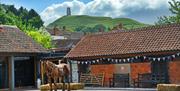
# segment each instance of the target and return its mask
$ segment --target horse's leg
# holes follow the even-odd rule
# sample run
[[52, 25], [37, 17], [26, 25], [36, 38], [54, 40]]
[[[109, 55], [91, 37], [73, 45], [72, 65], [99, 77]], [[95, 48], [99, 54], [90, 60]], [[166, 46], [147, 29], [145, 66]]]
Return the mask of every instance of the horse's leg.
[[48, 77], [49, 87], [50, 85], [50, 91], [52, 91], [52, 83], [51, 79], [52, 81], [51, 77]]
[[61, 77], [62, 87], [62, 91], [65, 91], [65, 87], [64, 76]]
[[70, 80], [68, 76], [67, 75], [68, 87], [68, 91], [72, 90], [71, 89], [70, 84]]
[[56, 83], [57, 81], [56, 77], [55, 79], [54, 77], [54, 85], [55, 91], [57, 91], [57, 87], [58, 88]]
[[60, 84], [62, 81], [61, 77], [58, 78]]

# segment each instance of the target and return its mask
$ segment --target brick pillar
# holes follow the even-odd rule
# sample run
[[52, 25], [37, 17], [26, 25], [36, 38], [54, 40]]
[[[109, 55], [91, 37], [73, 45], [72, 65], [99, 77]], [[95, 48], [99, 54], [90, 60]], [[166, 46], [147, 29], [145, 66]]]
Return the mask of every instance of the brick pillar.
[[168, 73], [169, 71], [169, 77], [170, 83], [176, 84], [180, 84], [180, 66], [179, 68], [180, 64], [180, 60], [174, 60], [170, 62], [169, 63], [169, 68]]

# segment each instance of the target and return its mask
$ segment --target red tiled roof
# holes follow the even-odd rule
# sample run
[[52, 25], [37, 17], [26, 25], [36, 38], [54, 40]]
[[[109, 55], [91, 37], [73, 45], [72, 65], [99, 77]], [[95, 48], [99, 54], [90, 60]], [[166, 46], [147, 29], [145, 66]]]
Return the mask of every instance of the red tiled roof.
[[96, 56], [114, 55], [131, 54], [140, 53], [144, 53], [164, 51], [179, 51], [180, 49], [180, 24], [172, 24], [170, 25], [152, 26], [150, 27], [137, 29], [129, 31], [123, 32], [111, 32], [102, 34], [88, 35], [82, 38], [80, 42], [66, 55], [66, 58], [71, 58], [88, 57], [88, 58]]
[[24, 33], [20, 31], [17, 27], [8, 26], [4, 26], [0, 25], [0, 53], [8, 53], [6, 52], [11, 53], [38, 53], [47, 52], [47, 50], [41, 46], [41, 45], [37, 43], [31, 38]]
[[53, 40], [52, 42], [55, 46], [57, 48], [67, 48], [71, 49], [72, 47], [73, 46], [77, 44], [80, 40], [81, 39], [60, 39], [56, 40]]

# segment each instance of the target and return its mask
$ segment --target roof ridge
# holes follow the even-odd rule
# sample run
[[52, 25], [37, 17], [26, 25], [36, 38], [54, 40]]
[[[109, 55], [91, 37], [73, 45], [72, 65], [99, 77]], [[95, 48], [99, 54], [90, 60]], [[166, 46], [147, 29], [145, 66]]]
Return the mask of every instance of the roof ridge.
[[170, 24], [154, 26], [148, 27], [141, 29], [143, 31], [134, 31], [116, 32], [112, 32], [90, 35], [86, 35], [86, 36], [82, 38], [82, 40], [78, 42], [78, 44], [64, 57], [77, 60], [82, 60], [86, 58], [88, 59], [108, 56], [109, 57], [115, 57], [124, 56], [128, 54], [137, 55], [147, 53], [148, 55], [152, 55], [153, 53], [162, 52], [170, 52], [179, 51], [180, 49], [179, 41], [180, 35], [179, 37], [180, 31], [180, 25], [179, 23], [177, 24]]
[[13, 28], [19, 28], [17, 26], [13, 25], [0, 25], [0, 27], [4, 27]]
[[[168, 24], [154, 25], [149, 26], [138, 28], [132, 29], [130, 30], [126, 30], [129, 31], [137, 31], [141, 30], [154, 29], [166, 28], [179, 26], [180, 28], [180, 23], [171, 23], [173, 24]], [[125, 30], [125, 32], [126, 32], [126, 31]]]
[[[105, 35], [109, 34], [107, 35], [117, 33], [123, 33], [136, 32], [143, 31], [147, 31], [151, 29], [151, 30], [154, 29], [159, 29], [173, 27], [179, 26], [180, 28], [180, 23], [175, 23], [171, 24], [167, 24], [159, 25], [154, 25], [145, 27], [137, 28], [129, 30], [122, 31], [118, 32], [119, 31], [112, 32], [114, 31], [104, 32], [92, 34], [86, 35], [89, 36], [95, 36]], [[164, 31], [165, 31], [165, 30], [164, 29]], [[167, 31], [167, 30], [166, 29], [166, 31]]]

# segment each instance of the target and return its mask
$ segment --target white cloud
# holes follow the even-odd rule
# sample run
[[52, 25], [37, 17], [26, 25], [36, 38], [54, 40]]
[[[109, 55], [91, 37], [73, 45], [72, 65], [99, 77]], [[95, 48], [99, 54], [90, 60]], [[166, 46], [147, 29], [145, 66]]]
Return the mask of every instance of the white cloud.
[[[69, 0], [62, 3], [60, 3], [54, 4], [48, 7], [40, 14], [42, 18], [45, 22], [45, 26], [46, 25], [52, 22], [58, 18], [64, 15], [66, 15], [66, 9], [67, 7], [71, 7], [72, 14], [75, 15], [79, 15], [83, 14], [87, 15], [100, 16], [119, 17], [131, 17], [139, 19], [139, 17], [142, 15], [148, 15], [143, 13], [149, 13], [151, 17], [153, 16], [154, 18], [160, 16], [164, 14], [167, 14], [167, 12], [159, 12], [166, 9], [167, 9], [168, 12], [168, 1], [170, 0], [94, 0], [87, 3], [84, 3], [78, 0]], [[135, 17], [132, 15], [136, 15], [139, 14], [139, 16]], [[144, 21], [144, 22], [148, 22], [145, 18]], [[144, 20], [142, 19], [140, 19], [140, 20]], [[152, 14], [150, 13], [153, 12]], [[147, 17], [149, 16], [145, 16]], [[154, 16], [155, 15], [157, 16]]]
[[66, 15], [66, 9], [67, 7], [71, 7], [72, 14], [81, 14], [82, 10], [83, 8], [84, 10], [85, 4], [79, 1], [75, 0], [71, 1], [69, 1], [57, 4], [53, 4], [45, 9], [46, 10], [42, 10], [44, 11], [40, 13], [41, 17], [45, 22], [45, 26], [46, 25], [52, 22], [60, 17], [63, 17], [61, 16]]

